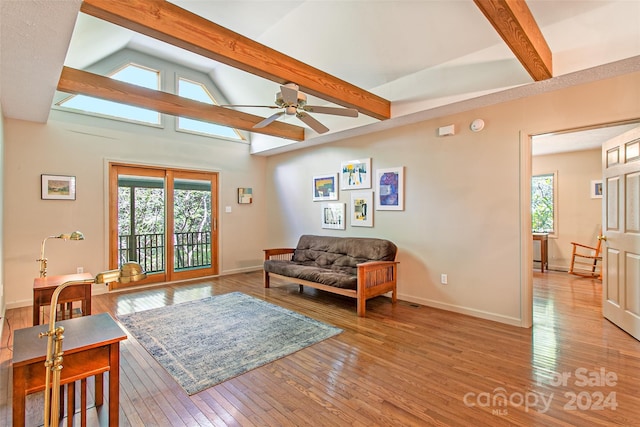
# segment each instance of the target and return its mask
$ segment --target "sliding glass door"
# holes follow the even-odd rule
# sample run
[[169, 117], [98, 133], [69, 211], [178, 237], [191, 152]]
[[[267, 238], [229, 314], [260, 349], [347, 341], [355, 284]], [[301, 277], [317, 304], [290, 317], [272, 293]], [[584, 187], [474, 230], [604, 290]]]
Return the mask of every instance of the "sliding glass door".
[[[127, 165], [111, 164], [110, 172], [110, 268], [119, 268], [124, 262], [135, 261], [140, 263], [149, 276], [144, 282], [159, 282], [180, 280], [217, 274], [217, 173], [141, 167]], [[119, 284], [113, 284], [112, 288], [123, 287]]]

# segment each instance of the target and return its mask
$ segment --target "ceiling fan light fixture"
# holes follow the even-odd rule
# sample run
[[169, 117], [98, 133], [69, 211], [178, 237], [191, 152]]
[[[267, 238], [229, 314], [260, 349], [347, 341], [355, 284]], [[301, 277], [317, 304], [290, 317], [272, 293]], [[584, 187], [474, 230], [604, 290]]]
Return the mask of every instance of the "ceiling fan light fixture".
[[292, 106], [287, 106], [285, 109], [286, 114], [289, 115], [293, 115], [297, 113], [297, 106], [295, 105], [290, 105]]
[[281, 91], [276, 93], [274, 106], [246, 105], [220, 105], [226, 107], [247, 107], [276, 108], [282, 110], [266, 118], [253, 126], [253, 128], [262, 128], [270, 124], [281, 117], [295, 116], [310, 127], [315, 131], [320, 134], [328, 132], [328, 128], [307, 113], [308, 112], [341, 116], [346, 117], [358, 117], [358, 110], [353, 108], [341, 108], [321, 106], [315, 106], [307, 105], [307, 95], [299, 91], [299, 86], [294, 83], [287, 83], [280, 86]]

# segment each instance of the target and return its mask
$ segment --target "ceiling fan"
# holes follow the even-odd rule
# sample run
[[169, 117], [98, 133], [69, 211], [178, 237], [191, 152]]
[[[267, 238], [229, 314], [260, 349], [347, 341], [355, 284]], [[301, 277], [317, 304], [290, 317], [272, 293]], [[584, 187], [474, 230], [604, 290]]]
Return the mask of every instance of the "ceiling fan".
[[283, 115], [294, 115], [303, 122], [319, 134], [326, 133], [330, 129], [308, 114], [308, 112], [334, 115], [350, 117], [358, 117], [358, 110], [351, 108], [341, 108], [306, 105], [307, 98], [305, 94], [299, 91], [299, 86], [293, 83], [288, 83], [280, 86], [281, 91], [276, 94], [275, 105], [219, 105], [222, 107], [250, 107], [263, 108], [282, 109], [253, 126], [253, 128], [262, 128], [270, 124]]

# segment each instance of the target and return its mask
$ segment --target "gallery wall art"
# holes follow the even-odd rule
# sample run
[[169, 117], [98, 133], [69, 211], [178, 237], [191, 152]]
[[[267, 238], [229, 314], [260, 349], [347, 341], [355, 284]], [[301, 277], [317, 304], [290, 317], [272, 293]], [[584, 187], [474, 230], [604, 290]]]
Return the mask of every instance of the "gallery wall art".
[[381, 169], [376, 170], [375, 186], [376, 202], [376, 210], [404, 210], [404, 167], [393, 168]]
[[343, 161], [341, 164], [341, 174], [340, 179], [341, 185], [341, 189], [345, 190], [362, 189], [371, 188], [371, 158], [365, 158], [363, 159]]

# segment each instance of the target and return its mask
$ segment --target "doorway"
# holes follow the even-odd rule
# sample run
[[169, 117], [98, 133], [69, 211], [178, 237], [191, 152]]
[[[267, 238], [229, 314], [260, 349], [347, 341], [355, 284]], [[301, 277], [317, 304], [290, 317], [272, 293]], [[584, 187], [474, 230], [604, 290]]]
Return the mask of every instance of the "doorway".
[[[113, 163], [109, 167], [109, 264], [112, 269], [119, 268], [124, 262], [133, 261], [140, 263], [148, 277], [142, 283], [156, 283], [210, 276], [218, 274], [218, 234], [217, 223], [218, 173], [130, 165]], [[115, 289], [127, 285], [112, 283], [109, 289]]]
[[[586, 221], [583, 212], [567, 209], [567, 200], [559, 200], [557, 206], [561, 217], [571, 216], [572, 226], [574, 221], [583, 220], [581, 226], [573, 229], [574, 234], [579, 230], [584, 239], [592, 238], [594, 246], [603, 223], [602, 206], [602, 199], [592, 198], [589, 194], [592, 180], [602, 179], [603, 174], [601, 148], [606, 141], [629, 130], [638, 126], [638, 122], [625, 122], [556, 132], [542, 135], [521, 134], [521, 155], [522, 235], [521, 245], [522, 261], [522, 297], [521, 302], [522, 326], [531, 328], [533, 321], [533, 268], [534, 248], [529, 238], [531, 231], [531, 177], [535, 174], [533, 166], [534, 155], [559, 155], [591, 149], [590, 161], [592, 166], [588, 173], [580, 177], [580, 184], [575, 184], [570, 203], [580, 203], [580, 209], [587, 204], [592, 204], [591, 215]], [[558, 252], [566, 245], [565, 255], [559, 259], [549, 259], [550, 267], [566, 268], [570, 259], [570, 241], [579, 237], [570, 233], [571, 226], [563, 228], [561, 220], [558, 231], [560, 238], [552, 240]], [[561, 169], [558, 173], [558, 186], [566, 190], [570, 174], [563, 173]], [[584, 162], [586, 157], [581, 157], [573, 162]], [[582, 199], [576, 202], [579, 194]]]

